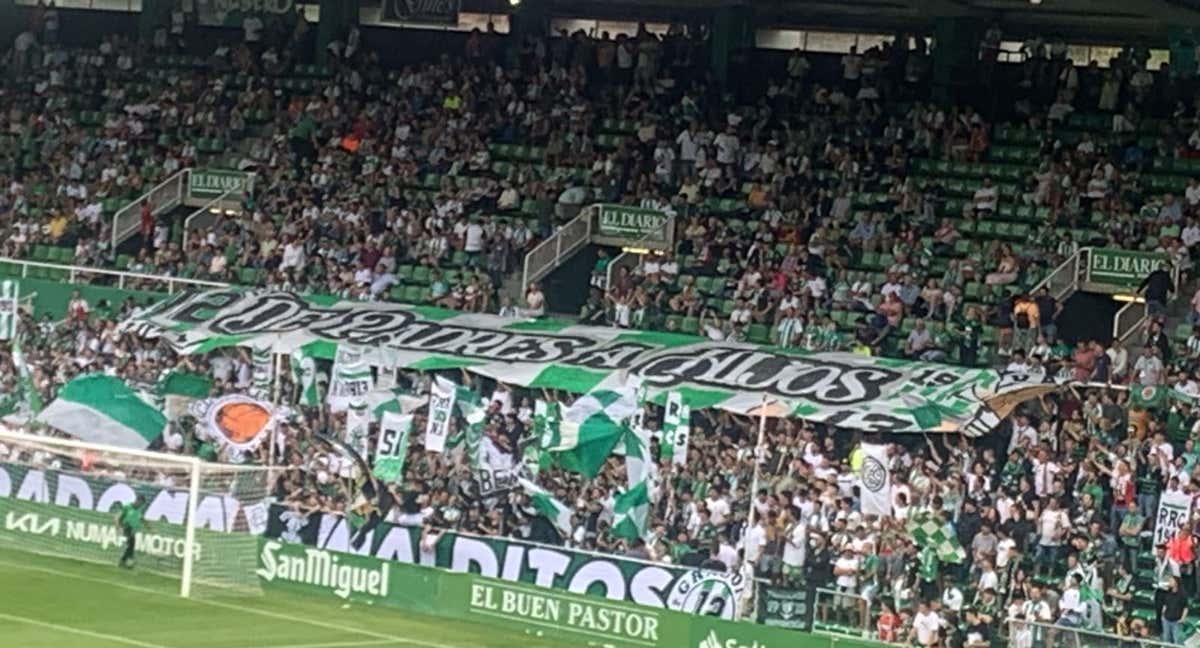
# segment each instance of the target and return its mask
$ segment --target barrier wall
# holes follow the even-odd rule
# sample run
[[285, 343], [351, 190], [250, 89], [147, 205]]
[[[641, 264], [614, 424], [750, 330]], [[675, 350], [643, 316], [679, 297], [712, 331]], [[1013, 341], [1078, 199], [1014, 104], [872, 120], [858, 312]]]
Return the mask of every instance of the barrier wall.
[[484, 623], [514, 632], [565, 642], [564, 646], [604, 645], [614, 648], [842, 648], [876, 648], [883, 645], [868, 641], [824, 636], [649, 607], [485, 577], [471, 573], [459, 573], [260, 538], [257, 575], [268, 596], [272, 589], [387, 607], [459, 621]]

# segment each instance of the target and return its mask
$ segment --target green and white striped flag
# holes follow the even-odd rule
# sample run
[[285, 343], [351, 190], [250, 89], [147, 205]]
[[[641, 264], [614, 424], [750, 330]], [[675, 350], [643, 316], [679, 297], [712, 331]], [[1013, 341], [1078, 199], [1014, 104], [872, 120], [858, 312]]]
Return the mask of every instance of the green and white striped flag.
[[374, 476], [379, 480], [390, 483], [401, 483], [404, 466], [413, 424], [413, 416], [389, 412], [385, 412], [381, 418], [380, 431], [372, 468]]
[[539, 449], [546, 450], [555, 447], [561, 442], [561, 405], [556, 401], [546, 401], [539, 399], [535, 401], [534, 416], [534, 435], [539, 441]]
[[628, 384], [616, 390], [599, 390], [581, 396], [563, 412], [557, 441], [544, 449], [553, 454], [554, 461], [565, 470], [579, 473], [589, 478], [594, 478], [623, 435], [636, 408], [635, 388]]
[[37, 416], [37, 420], [83, 441], [136, 449], [143, 449], [160, 436], [167, 425], [167, 420], [163, 414], [147, 403], [119, 379], [101, 374], [89, 374], [73, 379], [60, 390], [56, 399]]
[[948, 523], [939, 522], [933, 514], [927, 513], [922, 513], [909, 518], [906, 524], [907, 531], [919, 547], [931, 547], [936, 553], [939, 561], [959, 564], [966, 560], [966, 553], [959, 540], [952, 526]]
[[684, 402], [682, 392], [674, 391], [668, 394], [665, 406], [664, 424], [662, 438], [662, 457], [676, 464], [682, 466], [686, 465], [690, 433], [690, 422], [691, 416], [690, 407]]
[[391, 389], [376, 389], [368, 393], [366, 398], [375, 420], [380, 420], [385, 413], [408, 414], [413, 412], [426, 404], [426, 399], [413, 395], [403, 388], [393, 388]]
[[523, 478], [517, 480], [530, 497], [531, 502], [538, 512], [547, 518], [565, 537], [569, 537], [573, 529], [571, 520], [572, 516], [572, 510], [562, 502], [555, 498], [552, 494], [530, 480]]
[[274, 372], [274, 357], [270, 346], [251, 346], [252, 370], [252, 380], [249, 395], [262, 400], [270, 400], [272, 396], [272, 388], [275, 379]]
[[613, 535], [631, 540], [644, 537], [646, 533], [646, 526], [650, 505], [649, 485], [643, 481], [622, 493], [618, 494], [615, 500]]
[[624, 435], [625, 460], [628, 486], [625, 492], [617, 496], [614, 507], [615, 514], [613, 532], [616, 536], [631, 539], [645, 537], [647, 530], [646, 525], [653, 493], [653, 465], [650, 455], [650, 433], [644, 428], [628, 428]]
[[[465, 427], [457, 436], [465, 442], [465, 450], [471, 466], [477, 469], [482, 468], [481, 461], [481, 443], [483, 435], [483, 429], [486, 418], [486, 407], [478, 395], [469, 389], [459, 386], [457, 390], [456, 402], [465, 423]], [[458, 445], [453, 440], [449, 445]]]
[[0, 281], [0, 340], [16, 339], [19, 319], [20, 286], [17, 281], [9, 280]]
[[31, 369], [26, 361], [21, 346], [20, 335], [13, 338], [11, 349], [13, 364], [17, 371], [19, 399], [17, 410], [28, 416], [34, 416], [42, 411], [42, 398], [34, 382]]

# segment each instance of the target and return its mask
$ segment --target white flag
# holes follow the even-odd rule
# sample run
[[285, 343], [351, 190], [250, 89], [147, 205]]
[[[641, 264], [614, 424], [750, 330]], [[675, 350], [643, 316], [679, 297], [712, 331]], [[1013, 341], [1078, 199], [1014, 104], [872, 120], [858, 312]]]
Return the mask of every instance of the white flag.
[[668, 393], [665, 408], [662, 445], [662, 453], [665, 458], [670, 458], [675, 465], [686, 466], [690, 431], [690, 407], [683, 402], [682, 392], [674, 391]]
[[862, 513], [888, 516], [892, 514], [891, 495], [892, 485], [888, 465], [887, 446], [880, 444], [862, 444], [864, 456], [860, 474]]
[[328, 389], [327, 402], [332, 412], [344, 412], [354, 402], [362, 401], [373, 388], [373, 379], [371, 370], [361, 349], [345, 344], [338, 346], [333, 368], [333, 375]]
[[425, 447], [427, 451], [438, 452], [444, 452], [450, 423], [453, 414], [457, 389], [455, 384], [441, 377], [437, 377], [431, 387], [426, 430], [425, 435]]

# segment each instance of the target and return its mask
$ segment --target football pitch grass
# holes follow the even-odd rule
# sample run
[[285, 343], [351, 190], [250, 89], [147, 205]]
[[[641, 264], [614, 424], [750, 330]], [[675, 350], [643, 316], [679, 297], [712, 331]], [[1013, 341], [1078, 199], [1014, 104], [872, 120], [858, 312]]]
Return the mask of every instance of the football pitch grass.
[[199, 596], [187, 599], [178, 597], [179, 580], [139, 570], [126, 570], [110, 565], [57, 558], [0, 548], [0, 647], [7, 648], [445, 648], [561, 648], [566, 644], [475, 624], [412, 614], [394, 609], [355, 603], [347, 607], [338, 599], [274, 592], [264, 595], [215, 594], [208, 588]]

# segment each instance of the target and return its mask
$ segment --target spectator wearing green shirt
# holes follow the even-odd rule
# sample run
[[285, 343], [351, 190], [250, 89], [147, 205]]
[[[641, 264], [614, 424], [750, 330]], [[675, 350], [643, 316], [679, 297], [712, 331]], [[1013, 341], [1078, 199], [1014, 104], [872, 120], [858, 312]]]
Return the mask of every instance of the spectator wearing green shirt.
[[1126, 563], [1132, 570], [1136, 569], [1137, 559], [1140, 541], [1140, 535], [1146, 519], [1139, 513], [1137, 504], [1131, 502], [1126, 513], [1122, 519], [1118, 532], [1119, 537], [1126, 555]]

